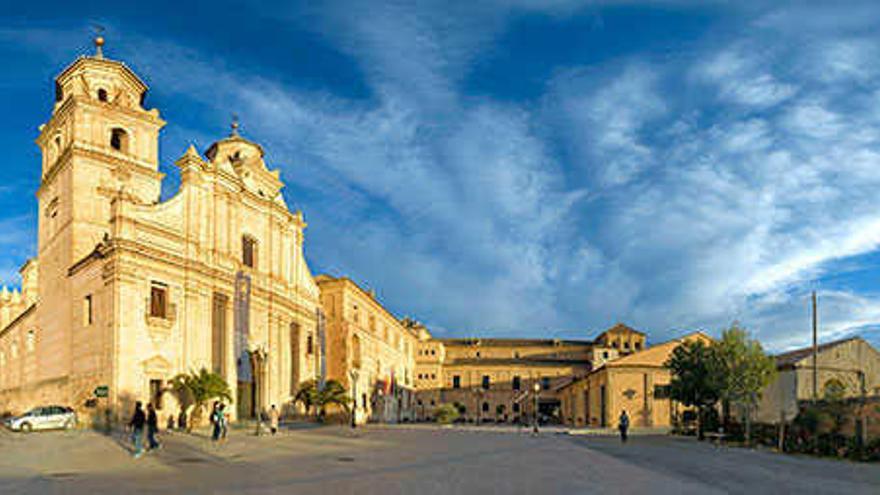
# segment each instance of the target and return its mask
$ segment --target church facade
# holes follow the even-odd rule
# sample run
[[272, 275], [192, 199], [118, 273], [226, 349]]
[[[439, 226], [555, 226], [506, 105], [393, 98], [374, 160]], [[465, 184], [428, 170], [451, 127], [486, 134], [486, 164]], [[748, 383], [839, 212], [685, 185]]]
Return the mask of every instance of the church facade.
[[200, 154], [191, 146], [175, 164], [180, 170], [180, 188], [172, 198], [160, 202], [162, 175], [158, 167], [158, 138], [164, 123], [157, 110], [142, 107], [147, 87], [125, 64], [102, 57], [99, 43], [97, 55], [78, 58], [56, 78], [54, 109], [36, 141], [42, 152], [42, 179], [37, 193], [39, 212], [37, 254], [21, 268], [22, 290], [0, 293], [0, 410], [18, 410], [38, 404], [67, 404], [96, 411], [106, 407], [127, 407], [132, 400], [153, 401], [168, 415], [177, 411], [172, 394], [162, 394], [175, 374], [206, 368], [221, 374], [231, 386], [235, 417], [253, 417], [261, 408], [288, 403], [300, 381], [321, 377], [324, 341], [319, 291], [303, 256], [303, 215], [289, 210], [280, 191], [283, 186], [278, 171], [267, 168], [262, 147], [233, 132]]

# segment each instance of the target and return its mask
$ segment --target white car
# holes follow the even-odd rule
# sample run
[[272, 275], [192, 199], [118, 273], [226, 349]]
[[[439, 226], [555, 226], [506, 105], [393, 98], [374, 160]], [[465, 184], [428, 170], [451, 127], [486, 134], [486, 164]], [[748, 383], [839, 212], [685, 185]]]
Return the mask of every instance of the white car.
[[15, 431], [30, 432], [35, 430], [56, 429], [70, 429], [75, 427], [77, 423], [77, 417], [75, 412], [69, 407], [51, 405], [33, 408], [23, 415], [7, 419], [5, 422], [8, 428]]

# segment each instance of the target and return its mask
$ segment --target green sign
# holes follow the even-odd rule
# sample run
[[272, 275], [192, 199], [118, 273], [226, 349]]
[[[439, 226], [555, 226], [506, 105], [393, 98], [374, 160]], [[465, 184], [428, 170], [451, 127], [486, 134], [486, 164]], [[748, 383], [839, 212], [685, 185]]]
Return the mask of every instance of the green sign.
[[108, 397], [109, 393], [109, 387], [105, 385], [103, 386], [99, 386], [95, 388], [94, 393], [95, 397], [104, 398]]

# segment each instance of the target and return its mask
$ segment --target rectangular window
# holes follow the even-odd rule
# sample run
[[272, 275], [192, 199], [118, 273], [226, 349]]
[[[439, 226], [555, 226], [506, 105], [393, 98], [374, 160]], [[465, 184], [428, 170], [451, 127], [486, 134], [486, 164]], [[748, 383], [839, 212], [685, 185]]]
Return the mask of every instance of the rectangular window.
[[541, 386], [543, 390], [549, 390], [551, 381], [550, 377], [542, 377], [541, 380]]
[[520, 405], [519, 403], [515, 403], [512, 405], [512, 409], [514, 413], [518, 413], [520, 410]]
[[167, 286], [154, 282], [151, 288], [150, 307], [150, 317], [167, 318]]
[[454, 375], [453, 378], [453, 389], [457, 389], [461, 388], [461, 380], [459, 375]]
[[671, 392], [671, 385], [655, 385], [654, 390], [654, 399], [666, 399], [670, 398]]
[[521, 390], [521, 380], [520, 376], [514, 376], [512, 382], [512, 389], [515, 390]]
[[91, 294], [85, 296], [84, 301], [84, 315], [83, 320], [85, 326], [90, 326], [93, 322], [93, 299]]
[[163, 382], [159, 379], [151, 379], [149, 383], [150, 387], [150, 394], [151, 402], [158, 411], [162, 409]]
[[490, 376], [485, 374], [482, 378], [482, 388], [488, 390], [490, 387]]
[[246, 236], [242, 236], [242, 263], [246, 266], [251, 268], [255, 268], [255, 253], [256, 241], [252, 237]]
[[306, 349], [308, 355], [312, 355], [313, 353], [313, 336], [310, 332], [307, 336]]

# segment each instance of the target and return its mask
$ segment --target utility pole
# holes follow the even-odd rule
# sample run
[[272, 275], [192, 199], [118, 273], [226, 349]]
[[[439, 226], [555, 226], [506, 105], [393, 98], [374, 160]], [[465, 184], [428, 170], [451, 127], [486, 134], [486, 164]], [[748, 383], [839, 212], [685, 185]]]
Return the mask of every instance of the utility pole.
[[816, 291], [812, 291], [812, 376], [813, 380], [812, 387], [813, 402], [818, 401], [818, 365], [817, 361], [818, 353], [817, 322], [817, 298]]

